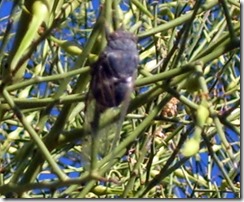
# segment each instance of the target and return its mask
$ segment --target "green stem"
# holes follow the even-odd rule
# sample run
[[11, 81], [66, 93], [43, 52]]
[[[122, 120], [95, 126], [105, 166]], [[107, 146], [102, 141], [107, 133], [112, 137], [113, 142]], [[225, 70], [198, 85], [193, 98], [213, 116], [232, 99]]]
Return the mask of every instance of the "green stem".
[[205, 134], [202, 135], [210, 153], [215, 162], [218, 166], [226, 181], [227, 181], [233, 192], [239, 192], [239, 190], [237, 190], [235, 186], [229, 176], [226, 172], [226, 171], [222, 162], [222, 159], [221, 161], [213, 150], [211, 144]]
[[86, 183], [89, 178], [89, 176], [87, 172], [86, 174], [84, 174], [82, 178], [72, 179], [67, 179], [63, 181], [46, 182], [30, 183], [24, 184], [18, 185], [20, 184], [15, 184], [11, 183], [0, 186], [0, 192], [3, 196], [3, 194], [8, 194], [9, 192], [16, 193], [22, 193], [29, 190], [36, 189], [56, 189], [56, 188], [68, 186], [76, 184], [79, 185], [82, 183]]
[[6, 89], [3, 89], [2, 94], [4, 98], [5, 98], [7, 102], [14, 111], [16, 115], [20, 121], [23, 125], [26, 130], [35, 142], [40, 151], [44, 157], [48, 162], [53, 170], [62, 181], [63, 181], [69, 178], [65, 175], [65, 174], [59, 167], [58, 165], [52, 157], [50, 153], [45, 145], [41, 139], [33, 128], [27, 121], [25, 117], [17, 107], [9, 94]]
[[[148, 31], [146, 31], [138, 35], [138, 37], [144, 38], [143, 37], [151, 36], [159, 32], [161, 32], [178, 26], [186, 22], [191, 19], [192, 15], [192, 13], [195, 11], [191, 11], [186, 14], [182, 16], [170, 21], [169, 23], [163, 24], [155, 28], [153, 28]], [[210, 9], [219, 3], [219, 1], [217, 0], [210, 0], [212, 1], [207, 1], [207, 3], [201, 5], [199, 11], [196, 13], [200, 14]]]
[[229, 12], [229, 8], [228, 8], [226, 0], [221, 0], [220, 2], [222, 5], [224, 11], [225, 17], [228, 27], [230, 35], [230, 37], [233, 41], [234, 40], [236, 39], [236, 35], [232, 24], [231, 16]]
[[40, 76], [35, 77], [31, 79], [20, 82], [19, 83], [10, 85], [6, 87], [7, 92], [8, 91], [12, 91], [20, 89], [31, 85], [40, 83], [45, 82], [55, 81], [65, 79], [73, 76], [80, 75], [80, 74], [83, 75], [90, 71], [90, 67], [89, 67], [78, 68], [80, 69], [71, 70], [71, 71], [60, 74], [47, 76], [40, 77]]
[[172, 172], [176, 170], [175, 169], [179, 167], [179, 163], [181, 165], [188, 160], [188, 158], [184, 158], [179, 162], [177, 162], [174, 166], [170, 167], [169, 167], [171, 164], [175, 159], [177, 154], [185, 141], [187, 137], [188, 132], [184, 133], [186, 134], [181, 134], [181, 137], [178, 144], [176, 148], [170, 157], [167, 161], [163, 168], [160, 170], [159, 174], [154, 177], [146, 186], [142, 187], [136, 195], [136, 197], [142, 197], [146, 194], [155, 186], [159, 183]]
[[142, 3], [140, 1], [136, 0], [131, 0], [131, 4], [132, 2], [139, 10], [150, 18], [152, 19], [155, 17], [150, 13], [152, 12], [149, 12], [147, 8], [145, 7], [147, 6], [142, 5]]
[[181, 67], [169, 70], [165, 72], [159, 73], [158, 74], [147, 77], [141, 79], [136, 81], [135, 84], [137, 87], [142, 86], [148, 85], [150, 84], [154, 84], [156, 82], [161, 81], [172, 78], [177, 75], [185, 73], [194, 69], [195, 65], [195, 63], [192, 63], [185, 65]]

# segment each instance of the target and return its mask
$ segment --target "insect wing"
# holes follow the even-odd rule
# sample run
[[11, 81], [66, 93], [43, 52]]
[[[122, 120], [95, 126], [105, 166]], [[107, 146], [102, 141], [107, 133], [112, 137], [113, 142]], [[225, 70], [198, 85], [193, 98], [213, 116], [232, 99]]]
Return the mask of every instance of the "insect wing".
[[[97, 150], [95, 151], [96, 155], [96, 158], [102, 158], [108, 154], [112, 149], [113, 141], [114, 140], [116, 131], [118, 127], [119, 120], [114, 121], [113, 117], [116, 117], [119, 112], [119, 108], [110, 108], [105, 111], [102, 112], [97, 109], [98, 105], [99, 106], [94, 98], [91, 98], [87, 100], [87, 109], [85, 115], [85, 127], [88, 134], [85, 141], [83, 145], [83, 160], [84, 160], [89, 164], [91, 160], [93, 150]], [[95, 144], [91, 141], [96, 141]]]
[[[112, 33], [108, 38], [108, 45], [99, 57], [98, 61], [93, 64], [91, 75], [92, 76], [86, 110], [87, 125], [91, 132], [91, 140], [93, 137], [91, 148], [92, 150], [97, 149], [97, 153], [95, 156], [93, 151], [93, 158], [106, 155], [109, 151], [113, 150], [119, 139], [120, 132], [124, 118], [126, 114], [130, 99], [130, 95], [132, 91], [137, 72], [138, 58], [138, 53], [136, 47], [136, 43], [131, 33], [125, 32], [120, 30], [120, 31]], [[111, 120], [110, 124], [103, 124], [107, 120]], [[116, 122], [111, 117], [117, 117]], [[119, 112], [119, 116], [115, 115]]]

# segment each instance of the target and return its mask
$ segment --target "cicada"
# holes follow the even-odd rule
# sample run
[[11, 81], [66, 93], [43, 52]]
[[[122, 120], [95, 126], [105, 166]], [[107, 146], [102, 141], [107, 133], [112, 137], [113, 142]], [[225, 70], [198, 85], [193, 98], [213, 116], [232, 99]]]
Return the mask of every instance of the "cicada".
[[[103, 115], [107, 110], [120, 107], [122, 108], [120, 120], [118, 123], [122, 124], [124, 117], [121, 116], [125, 114], [130, 100], [129, 98], [134, 86], [134, 81], [137, 75], [137, 69], [139, 61], [137, 46], [137, 38], [133, 34], [122, 29], [119, 29], [112, 33], [106, 32], [107, 45], [100, 55], [97, 61], [91, 65], [91, 76], [90, 91], [91, 97], [95, 102], [93, 113], [91, 116], [93, 118], [88, 118], [93, 140], [97, 145], [102, 146], [98, 143], [102, 133], [103, 138], [109, 135], [105, 129], [100, 127], [100, 120], [103, 116]], [[91, 105], [92, 101], [88, 101], [88, 103], [86, 111], [90, 111], [92, 107]], [[115, 125], [117, 132], [117, 137], [120, 131], [118, 131], [121, 127], [121, 125]], [[93, 145], [91, 149], [96, 149], [96, 146]], [[86, 115], [92, 114], [90, 112]], [[111, 126], [109, 130], [111, 133]], [[123, 105], [127, 107], [121, 107]]]
[[137, 72], [137, 68], [139, 60], [137, 46], [137, 40], [135, 36], [131, 33], [125, 31], [120, 29], [110, 34], [107, 34], [107, 46], [103, 52], [100, 55], [98, 59], [92, 66], [91, 92], [94, 97], [96, 101], [100, 111], [104, 111], [108, 108], [120, 106], [121, 102], [125, 100], [127, 95], [132, 89], [134, 84], [134, 80]]

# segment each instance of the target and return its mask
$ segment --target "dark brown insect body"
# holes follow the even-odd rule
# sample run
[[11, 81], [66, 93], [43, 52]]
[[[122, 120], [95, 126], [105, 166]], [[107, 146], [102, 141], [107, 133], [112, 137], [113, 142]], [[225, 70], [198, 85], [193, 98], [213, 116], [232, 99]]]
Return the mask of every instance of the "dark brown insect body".
[[108, 108], [113, 107], [119, 106], [121, 103], [131, 91], [133, 87], [135, 77], [137, 72], [137, 68], [139, 60], [136, 41], [136, 37], [132, 34], [128, 32], [124, 31], [120, 29], [115, 32], [108, 35], [107, 40], [108, 44], [104, 51], [100, 54], [99, 59], [92, 66], [92, 71], [91, 90], [94, 97], [99, 107], [102, 111]]

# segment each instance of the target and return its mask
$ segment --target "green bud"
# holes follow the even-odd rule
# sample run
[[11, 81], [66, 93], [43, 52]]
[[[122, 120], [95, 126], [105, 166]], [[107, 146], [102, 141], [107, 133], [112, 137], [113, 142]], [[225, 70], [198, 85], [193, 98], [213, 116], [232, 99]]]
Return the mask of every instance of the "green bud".
[[195, 115], [196, 115], [196, 125], [200, 127], [201, 128], [203, 127], [207, 120], [209, 116], [209, 111], [207, 107], [206, 107], [202, 104], [201, 103], [198, 107], [198, 108]]
[[184, 156], [189, 157], [194, 155], [199, 151], [200, 145], [200, 141], [198, 139], [192, 138], [190, 139], [189, 139], [184, 143], [183, 148], [181, 151], [181, 152]]

